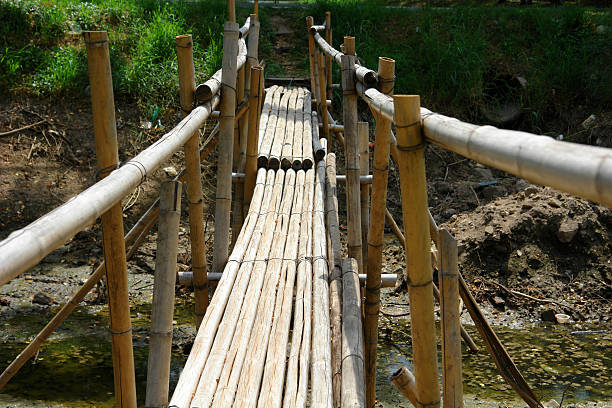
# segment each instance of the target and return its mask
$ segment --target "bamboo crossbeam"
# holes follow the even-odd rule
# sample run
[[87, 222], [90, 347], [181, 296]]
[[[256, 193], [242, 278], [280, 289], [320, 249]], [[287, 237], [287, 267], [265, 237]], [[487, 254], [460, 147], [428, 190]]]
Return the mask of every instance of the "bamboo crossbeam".
[[178, 244], [178, 235], [181, 207], [181, 182], [165, 182], [161, 185], [159, 220], [152, 307], [149, 354], [147, 372], [146, 397], [145, 403], [146, 407], [166, 407], [168, 403], [169, 381], [172, 340], [172, 324], [174, 308], [176, 271]]
[[314, 335], [312, 341], [311, 403], [311, 407], [333, 407], [331, 356], [331, 341], [330, 332], [328, 266], [326, 257], [327, 251], [324, 208], [326, 170], [324, 160], [317, 163], [313, 213], [313, 324], [313, 331]]
[[314, 25], [310, 28], [312, 32], [314, 30], [316, 32], [325, 31], [326, 27], [325, 25]]
[[339, 225], [336, 174], [336, 155], [331, 153], [326, 156], [326, 217], [328, 237], [328, 252], [330, 303], [331, 353], [333, 401], [333, 408], [341, 408], [341, 393], [342, 377], [341, 372], [342, 350], [342, 252]]

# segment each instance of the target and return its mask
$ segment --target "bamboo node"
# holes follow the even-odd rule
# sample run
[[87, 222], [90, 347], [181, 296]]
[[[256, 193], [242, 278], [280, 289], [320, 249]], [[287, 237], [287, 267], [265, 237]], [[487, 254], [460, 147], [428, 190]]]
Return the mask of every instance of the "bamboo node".
[[433, 283], [433, 279], [431, 279], [423, 283], [418, 284], [414, 284], [408, 283], [408, 286], [411, 287], [415, 288], [418, 287], [424, 287], [429, 285]]
[[341, 359], [341, 363], [340, 365], [341, 367], [343, 362], [346, 358], [355, 357], [356, 357], [363, 361], [364, 361], [363, 357], [359, 354], [355, 353], [352, 353], [345, 356]]
[[420, 150], [425, 148], [426, 143], [424, 142], [423, 142], [413, 146], [403, 146], [398, 144], [397, 147], [398, 150], [404, 152], [412, 152]]
[[115, 336], [127, 334], [132, 332], [132, 328], [130, 326], [130, 328], [124, 331], [118, 332], [116, 332], [112, 330], [110, 330], [111, 335]]
[[[372, 293], [376, 293], [380, 291], [380, 289], [382, 286], [382, 280], [380, 280], [378, 284], [375, 286], [371, 287], [365, 286], [365, 290]], [[377, 302], [380, 303], [380, 300]]]
[[419, 406], [439, 406], [440, 404], [440, 400], [434, 401], [433, 402], [425, 403], [418, 401], [418, 399], [417, 398], [417, 402]]
[[95, 175], [95, 179], [98, 181], [104, 178], [109, 175], [113, 171], [120, 168], [121, 166], [121, 162], [117, 162], [116, 164], [105, 167], [96, 171]]

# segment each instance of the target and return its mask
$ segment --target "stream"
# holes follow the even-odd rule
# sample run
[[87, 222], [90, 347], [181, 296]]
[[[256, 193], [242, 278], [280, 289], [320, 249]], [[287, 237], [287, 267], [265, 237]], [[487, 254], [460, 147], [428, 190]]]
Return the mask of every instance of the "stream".
[[[106, 306], [88, 306], [78, 308], [41, 349], [36, 359], [28, 362], [0, 393], [0, 407], [112, 407], [114, 402], [111, 349], [108, 331], [108, 310]], [[612, 404], [612, 334], [601, 327], [591, 328], [601, 332], [585, 333], [589, 328], [581, 327], [582, 334], [572, 325], [537, 325], [528, 329], [518, 330], [495, 326], [496, 332], [521, 371], [542, 401], [554, 399], [565, 404], [600, 400], [599, 406]], [[498, 373], [478, 335], [474, 326], [466, 326], [468, 331], [482, 349], [479, 354], [470, 354], [464, 349], [463, 369], [466, 406], [487, 406], [498, 407], [503, 401], [511, 406], [525, 406]], [[410, 406], [388, 380], [389, 376], [402, 365], [411, 368], [410, 326], [407, 320], [389, 321], [381, 318], [377, 391], [380, 407]], [[46, 310], [22, 308], [19, 313], [1, 323], [0, 338], [3, 344], [0, 353], [3, 368], [13, 359], [51, 316], [55, 308]], [[139, 305], [132, 308], [134, 335], [134, 350], [139, 405], [144, 403], [147, 352], [147, 334], [151, 305]], [[192, 331], [192, 304], [182, 302], [175, 309], [175, 337]], [[171, 375], [171, 389], [175, 385], [186, 357], [180, 350], [173, 348]]]

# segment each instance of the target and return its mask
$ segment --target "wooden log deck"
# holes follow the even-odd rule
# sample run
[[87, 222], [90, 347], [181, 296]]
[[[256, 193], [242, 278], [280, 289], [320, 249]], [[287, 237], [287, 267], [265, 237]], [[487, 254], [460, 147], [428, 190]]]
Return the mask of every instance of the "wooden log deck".
[[[170, 402], [169, 407], [304, 407], [309, 400], [311, 406], [332, 406], [332, 386], [328, 272], [324, 205], [326, 176], [325, 159], [314, 164], [310, 91], [305, 89], [273, 86], [267, 89], [259, 131], [259, 168], [252, 200], [243, 225], [200, 327], [191, 352]], [[360, 315], [360, 305], [351, 303], [355, 314]]]

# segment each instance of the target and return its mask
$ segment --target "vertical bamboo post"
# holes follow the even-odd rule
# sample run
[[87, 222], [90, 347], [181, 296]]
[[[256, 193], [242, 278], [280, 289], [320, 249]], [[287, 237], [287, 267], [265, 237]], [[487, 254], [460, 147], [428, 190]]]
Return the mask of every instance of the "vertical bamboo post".
[[[332, 60], [330, 56], [326, 54], [325, 61], [326, 72], [327, 94], [327, 99], [332, 99]], [[325, 33], [325, 38], [327, 43], [332, 47], [332, 40], [331, 17], [331, 12], [327, 10], [326, 14]], [[325, 137], [329, 140], [328, 136]]]
[[441, 327], [442, 335], [443, 400], [445, 408], [459, 408], [463, 407], [462, 380], [461, 341], [461, 328], [459, 312], [459, 296], [457, 248], [457, 242], [446, 229], [440, 229], [438, 233], [440, 260], [439, 276]]
[[[128, 284], [122, 208], [119, 202], [101, 216], [109, 303], [115, 394], [117, 407], [136, 407], [136, 391], [132, 341]], [[100, 177], [104, 177], [117, 167], [119, 162], [114, 102], [107, 32], [103, 31], [84, 32], [88, 58], [88, 66], [91, 89], [92, 107], [98, 173]]]
[[326, 77], [324, 63], [324, 58], [323, 53], [318, 53], [318, 68], [319, 90], [319, 95], [321, 95], [321, 99], [319, 101], [320, 112], [323, 122], [324, 137], [329, 140], [329, 121], [327, 104], [326, 95]]
[[[205, 246], [202, 190], [199, 147], [200, 136], [198, 130], [184, 145], [187, 180], [187, 194], [189, 210], [190, 234], [195, 305], [196, 327], [199, 327], [207, 308], [209, 300], [209, 291], [207, 277], [206, 250]], [[190, 113], [193, 107], [195, 83], [193, 57], [193, 44], [191, 35], [181, 35], [176, 37], [176, 41], [179, 77], [179, 89], [181, 108], [184, 115]]]
[[437, 355], [434, 319], [434, 308], [430, 251], [431, 240], [429, 230], [424, 154], [424, 140], [421, 132], [420, 113], [420, 97], [416, 95], [394, 96], [394, 121], [397, 127], [397, 142], [403, 217], [405, 232], [406, 270], [410, 299], [412, 340], [413, 340], [414, 367], [417, 389], [417, 397], [419, 405], [437, 408], [440, 404], [440, 395], [438, 383]]
[[253, 10], [254, 14], [258, 16], [258, 0], [254, 0], [254, 6]]
[[346, 54], [342, 56], [342, 66], [343, 114], [345, 141], [345, 158], [346, 178], [348, 233], [348, 256], [357, 260], [359, 271], [363, 270], [362, 245], [360, 191], [360, 169], [357, 148], [357, 95], [355, 91], [355, 42], [353, 37], [345, 37], [344, 42]]
[[249, 206], [253, 195], [257, 171], [257, 156], [260, 115], [261, 113], [259, 109], [261, 96], [260, 92], [261, 88], [261, 82], [263, 82], [263, 68], [258, 66], [253, 66], [251, 69], [251, 78], [249, 101], [249, 126], [247, 148], [247, 157], [245, 169], [245, 182], [244, 186], [245, 208]]
[[[375, 145], [372, 169], [373, 178], [372, 187], [370, 218], [368, 237], [368, 248], [365, 311], [365, 331], [366, 381], [366, 406], [370, 408], [374, 406], [376, 399], [376, 354], [378, 338], [378, 316], [380, 307], [381, 270], [382, 264], [382, 253], [383, 245], [389, 163], [389, 157], [391, 122], [381, 115], [376, 115]], [[378, 72], [381, 92], [387, 94], [392, 93], [395, 73], [395, 60], [388, 58], [379, 58]]]
[[310, 81], [311, 86], [310, 88], [313, 95], [316, 93], [316, 86], [315, 77], [316, 73], [315, 68], [315, 45], [314, 38], [310, 30], [313, 24], [313, 17], [309, 15], [306, 19], [307, 30], [308, 34], [309, 54]]
[[146, 397], [145, 405], [149, 408], [159, 408], [168, 406], [169, 381], [172, 341], [172, 328], [175, 294], [176, 269], [178, 246], [178, 231], [180, 219], [181, 203], [181, 183], [177, 181], [169, 181], [163, 183], [161, 187], [157, 247], [151, 319], [150, 342], [147, 374]]
[[236, 91], [237, 46], [239, 27], [237, 23], [228, 21], [224, 26], [222, 73], [222, 96], [220, 104], [220, 129], [218, 149], [218, 168], [216, 197], [214, 243], [213, 260], [213, 272], [222, 272], [228, 257], [232, 178], [232, 165], [234, 122], [235, 113]]
[[[358, 145], [359, 153], [358, 153], [360, 168], [360, 175], [365, 176], [369, 175], [369, 124], [366, 122], [358, 122], [357, 132], [358, 136]], [[361, 186], [360, 196], [361, 200], [361, 221], [362, 243], [363, 244], [367, 242], [367, 235], [369, 230], [370, 216], [370, 184], [365, 184]], [[368, 259], [367, 245], [362, 245], [362, 249], [364, 268], [364, 270], [359, 273], [367, 273], [367, 257]]]
[[235, 23], [236, 21], [236, 15], [235, 4], [235, 0], [227, 0], [228, 10], [228, 22], [232, 22]]
[[[250, 24], [249, 35], [247, 41], [247, 57], [245, 67], [245, 95], [246, 101], [248, 104], [248, 99], [251, 92], [251, 67], [258, 66], [258, 48], [260, 24], [256, 14], [250, 14]], [[248, 130], [248, 121], [245, 121], [247, 124], [244, 130], [246, 136]]]
[[[244, 114], [239, 119], [234, 121], [234, 148], [233, 167], [236, 172], [243, 173], [246, 162], [246, 155], [247, 141], [246, 128], [247, 122]], [[242, 179], [237, 179], [235, 185], [233, 192], [234, 195], [232, 203], [232, 229], [231, 240], [233, 248], [243, 224], [244, 218], [243, 214], [244, 196], [244, 183]], [[239, 106], [244, 101], [245, 93], [245, 68], [247, 63], [237, 71], [236, 92], [236, 106]]]

